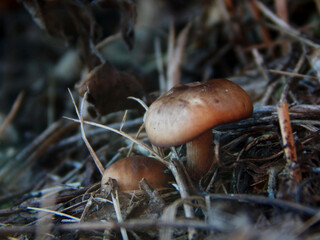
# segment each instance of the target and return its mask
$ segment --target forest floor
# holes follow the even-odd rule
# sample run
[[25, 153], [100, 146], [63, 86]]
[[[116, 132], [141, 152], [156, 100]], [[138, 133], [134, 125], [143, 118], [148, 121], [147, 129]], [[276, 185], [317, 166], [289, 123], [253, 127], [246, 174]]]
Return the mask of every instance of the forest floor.
[[[96, 0], [21, 0], [17, 2], [9, 0], [0, 3], [0, 182], [0, 238], [21, 239], [250, 239], [320, 239], [320, 54], [320, 0], [239, 1], [223, 0], [216, 1]], [[250, 96], [254, 105], [253, 116], [243, 120], [214, 127], [213, 143], [216, 160], [207, 174], [198, 181], [191, 180], [185, 167], [186, 157], [186, 145], [169, 148], [153, 148], [144, 129], [144, 113], [153, 101], [175, 84], [209, 80], [215, 78], [226, 78], [241, 86]], [[154, 189], [145, 181], [141, 181], [139, 190], [123, 191], [112, 181], [109, 186], [100, 185], [103, 170], [121, 158], [134, 155], [149, 156], [167, 164], [170, 181], [168, 187]]]

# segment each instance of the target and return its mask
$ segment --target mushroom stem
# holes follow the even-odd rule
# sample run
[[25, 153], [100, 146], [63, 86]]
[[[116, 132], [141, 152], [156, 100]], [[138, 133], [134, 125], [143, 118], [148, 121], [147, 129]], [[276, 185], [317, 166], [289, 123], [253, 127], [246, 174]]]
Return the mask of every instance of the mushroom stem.
[[212, 130], [208, 130], [202, 134], [198, 137], [191, 141], [186, 144], [187, 150], [187, 165], [190, 176], [195, 180], [198, 180], [206, 174], [209, 170], [214, 161], [214, 154], [212, 145], [213, 135]]

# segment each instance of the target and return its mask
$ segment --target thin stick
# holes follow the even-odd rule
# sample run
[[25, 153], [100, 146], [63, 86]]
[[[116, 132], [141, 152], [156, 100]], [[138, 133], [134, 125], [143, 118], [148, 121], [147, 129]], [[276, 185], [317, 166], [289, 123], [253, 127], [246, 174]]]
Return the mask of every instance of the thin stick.
[[256, 1], [256, 5], [263, 14], [278, 26], [282, 29], [286, 30], [287, 32], [291, 32], [294, 34], [299, 35], [299, 32], [291, 27], [289, 24], [280, 18], [266, 7], [262, 2], [258, 1]]
[[120, 131], [122, 131], [123, 126], [126, 121], [127, 117], [128, 110], [125, 110], [124, 116], [123, 116], [120, 127]]
[[291, 125], [290, 121], [288, 104], [286, 100], [282, 100], [277, 107], [277, 109], [279, 121], [281, 132], [284, 149], [285, 157], [286, 155], [287, 166], [290, 174], [296, 182], [296, 183], [300, 183], [301, 181], [301, 174], [300, 169], [297, 164], [298, 162], [295, 145], [294, 142]]
[[[259, 25], [259, 30], [261, 37], [262, 38], [265, 45], [270, 46], [271, 40], [271, 38], [267, 28], [265, 26], [261, 25]], [[256, 22], [261, 22], [262, 18], [261, 14], [257, 7], [255, 0], [250, 0], [249, 2], [251, 9], [251, 11]]]
[[[313, 48], [315, 48], [319, 49], [320, 47], [320, 45], [306, 38], [301, 36], [299, 32], [293, 28], [284, 21], [277, 16], [271, 11], [261, 2], [256, 0], [256, 3], [261, 12], [268, 18], [273, 22], [274, 22], [279, 29], [278, 30], [283, 32], [290, 36], [291, 37]], [[274, 28], [278, 29], [276, 27], [269, 26], [270, 28]]]
[[267, 70], [271, 73], [279, 74], [292, 77], [303, 78], [307, 78], [320, 81], [320, 78], [308, 75], [302, 74], [291, 72], [284, 71], [273, 69], [269, 69]]
[[21, 91], [15, 101], [9, 113], [2, 124], [0, 128], [0, 137], [2, 136], [5, 131], [7, 127], [12, 121], [16, 115], [22, 103], [22, 101], [25, 95], [25, 92], [23, 91]]

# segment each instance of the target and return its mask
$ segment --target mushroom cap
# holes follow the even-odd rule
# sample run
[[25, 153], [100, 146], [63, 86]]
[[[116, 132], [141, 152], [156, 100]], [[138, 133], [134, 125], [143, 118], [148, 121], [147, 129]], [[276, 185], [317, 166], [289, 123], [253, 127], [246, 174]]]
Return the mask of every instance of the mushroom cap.
[[181, 145], [192, 140], [206, 131], [218, 125], [241, 120], [251, 116], [253, 109], [252, 101], [248, 95], [241, 87], [230, 81], [225, 79], [214, 79], [206, 82], [196, 82], [185, 84], [180, 84], [174, 87], [161, 97], [151, 104], [147, 113], [145, 123], [146, 132], [151, 142], [155, 145], [165, 147]]
[[167, 167], [156, 159], [144, 156], [133, 156], [131, 157], [127, 157], [119, 160], [105, 169], [102, 179], [101, 184], [105, 184], [111, 177], [116, 180], [119, 186], [122, 191], [139, 190], [139, 181], [144, 177], [150, 185], [154, 188], [160, 188], [169, 186], [169, 177], [163, 172]]

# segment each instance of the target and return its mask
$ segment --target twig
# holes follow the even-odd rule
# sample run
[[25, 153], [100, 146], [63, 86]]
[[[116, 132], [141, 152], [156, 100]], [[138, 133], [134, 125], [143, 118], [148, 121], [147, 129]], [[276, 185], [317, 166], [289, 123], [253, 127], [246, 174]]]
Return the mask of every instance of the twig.
[[126, 122], [128, 110], [125, 110], [125, 112], [122, 119], [120, 127], [119, 131], [120, 130], [121, 132], [124, 125], [125, 121]]
[[93, 203], [92, 198], [93, 200], [93, 194], [90, 194], [90, 197], [86, 200], [85, 201], [84, 196], [87, 194], [85, 193], [82, 198], [82, 203], [86, 201], [85, 207], [84, 208], [81, 214], [81, 216], [79, 220], [79, 222], [85, 222], [86, 217]]
[[320, 47], [320, 45], [304, 37], [300, 36], [300, 33], [289, 25], [284, 21], [278, 17], [271, 11], [261, 2], [256, 0], [256, 3], [261, 12], [268, 18], [273, 22], [275, 23], [277, 27], [273, 27], [269, 25], [270, 28], [274, 28], [280, 30], [288, 35], [293, 38], [311, 47], [319, 49]]
[[23, 97], [24, 99], [25, 92], [23, 91], [21, 91], [15, 101], [9, 113], [5, 119], [0, 127], [0, 137], [2, 136], [5, 131], [7, 127], [12, 121], [16, 115], [22, 103]]
[[[269, 33], [266, 27], [262, 25], [259, 25], [259, 30], [262, 40], [263, 38], [264, 45], [270, 46], [271, 40], [270, 34]], [[258, 9], [257, 6], [257, 4], [255, 0], [249, 0], [250, 8], [251, 6], [251, 11], [256, 22], [261, 22], [262, 18], [261, 14]]]
[[320, 78], [319, 77], [309, 76], [311, 75], [299, 74], [299, 73], [283, 71], [274, 69], [270, 69], [266, 70], [269, 71], [271, 73], [279, 74], [291, 77], [304, 78], [312, 79], [314, 80], [318, 80], [319, 82]]
[[284, 149], [285, 154], [290, 177], [294, 179], [296, 183], [300, 183], [301, 181], [301, 174], [300, 169], [298, 165], [297, 166], [298, 162], [295, 145], [293, 137], [292, 131], [289, 114], [288, 104], [286, 100], [282, 100], [277, 107], [277, 109], [279, 121], [281, 132]]

